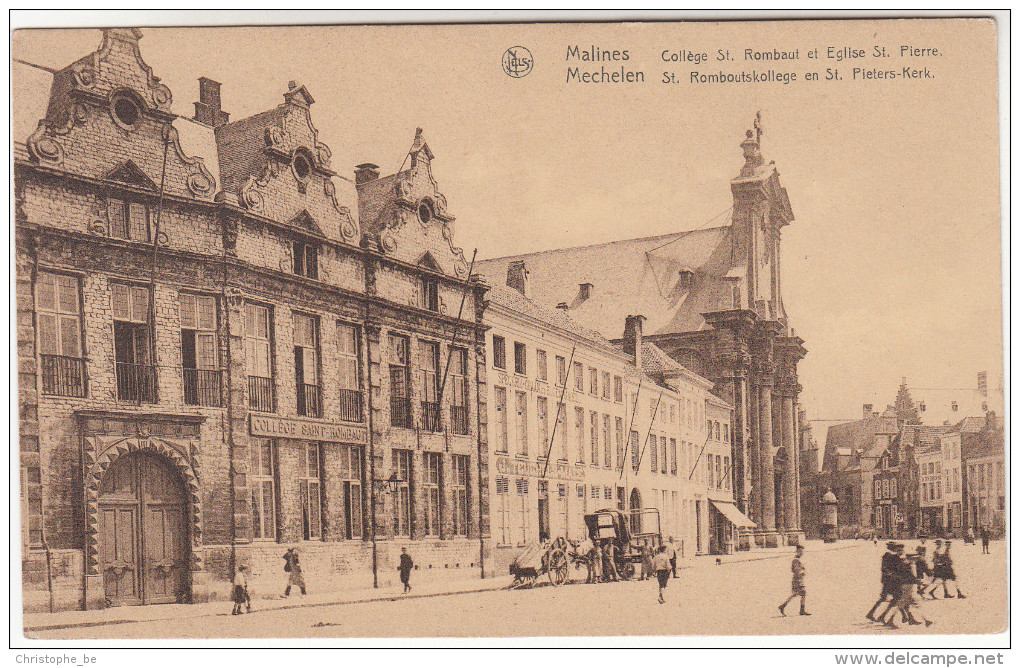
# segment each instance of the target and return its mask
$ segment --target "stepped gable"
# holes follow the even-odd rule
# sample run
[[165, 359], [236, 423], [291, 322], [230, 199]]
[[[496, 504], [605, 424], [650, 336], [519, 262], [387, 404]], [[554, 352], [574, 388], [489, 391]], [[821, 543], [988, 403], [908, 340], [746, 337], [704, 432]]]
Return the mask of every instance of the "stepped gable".
[[318, 132], [312, 122], [310, 108], [314, 101], [307, 88], [292, 81], [283, 95], [285, 101], [275, 108], [237, 121], [216, 126], [215, 133], [224, 198], [235, 202], [252, 213], [302, 230], [307, 233], [350, 244], [358, 244], [360, 236], [356, 212], [351, 209], [356, 205], [353, 183], [337, 176], [331, 167], [331, 150], [318, 140]]
[[422, 129], [418, 127], [405, 164], [409, 163], [408, 169], [380, 178], [377, 166], [370, 163], [359, 165], [356, 176], [361, 226], [370, 243], [386, 255], [407, 263], [425, 266], [431, 270], [466, 281], [469, 265], [462, 249], [454, 244], [454, 216], [448, 212], [446, 198], [441, 192], [432, 172], [431, 165], [434, 155], [425, 141]]

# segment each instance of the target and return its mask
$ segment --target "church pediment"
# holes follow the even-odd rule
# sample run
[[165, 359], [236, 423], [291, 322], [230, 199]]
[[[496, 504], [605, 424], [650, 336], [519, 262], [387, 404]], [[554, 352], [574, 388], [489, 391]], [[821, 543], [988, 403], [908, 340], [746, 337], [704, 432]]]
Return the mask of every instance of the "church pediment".
[[292, 219], [289, 224], [296, 227], [310, 231], [318, 235], [325, 236], [322, 230], [312, 215], [306, 210], [302, 210], [299, 214]]

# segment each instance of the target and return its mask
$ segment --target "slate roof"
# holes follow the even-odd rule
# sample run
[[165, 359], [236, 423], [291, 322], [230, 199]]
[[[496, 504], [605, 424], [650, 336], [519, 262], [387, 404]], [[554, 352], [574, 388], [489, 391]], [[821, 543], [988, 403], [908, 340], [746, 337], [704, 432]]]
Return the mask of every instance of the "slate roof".
[[550, 310], [539, 306], [515, 289], [496, 283], [491, 288], [488, 293], [490, 303], [498, 304], [506, 308], [531, 318], [548, 324], [580, 338], [593, 345], [607, 349], [619, 354], [618, 350], [598, 332], [584, 327], [573, 320], [558, 310]]
[[[476, 265], [480, 271], [503, 283], [508, 265], [515, 260], [524, 260], [528, 269], [532, 300], [544, 306], [553, 307], [562, 302], [568, 304], [571, 318], [611, 339], [622, 338], [626, 315], [639, 314], [647, 318], [644, 327], [645, 334], [658, 334], [705, 329], [702, 313], [732, 308], [731, 279], [723, 278], [734, 269], [731, 254], [731, 227], [725, 226], [572, 248], [546, 251], [480, 261]], [[681, 287], [680, 269], [690, 269], [695, 273], [691, 287]], [[590, 297], [582, 301], [579, 286], [582, 282], [592, 284]]]

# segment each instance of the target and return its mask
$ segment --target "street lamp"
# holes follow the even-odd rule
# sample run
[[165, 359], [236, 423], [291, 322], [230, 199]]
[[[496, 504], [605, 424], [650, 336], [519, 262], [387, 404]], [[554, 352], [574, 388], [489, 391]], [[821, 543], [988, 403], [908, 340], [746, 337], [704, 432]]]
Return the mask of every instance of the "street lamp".
[[385, 484], [386, 486], [387, 493], [392, 494], [396, 492], [402, 482], [406, 482], [405, 480], [399, 477], [395, 470], [387, 479], [376, 479], [375, 482], [378, 483]]

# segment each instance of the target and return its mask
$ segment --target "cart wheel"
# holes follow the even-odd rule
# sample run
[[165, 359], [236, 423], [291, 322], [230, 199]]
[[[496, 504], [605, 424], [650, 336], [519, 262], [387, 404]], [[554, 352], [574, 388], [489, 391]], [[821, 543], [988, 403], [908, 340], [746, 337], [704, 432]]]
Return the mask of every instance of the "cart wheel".
[[633, 563], [629, 562], [625, 562], [618, 570], [620, 575], [623, 580], [628, 581], [634, 577], [635, 573], [635, 568]]
[[568, 568], [569, 566], [565, 553], [559, 550], [555, 550], [550, 554], [549, 563], [549, 578], [552, 585], [557, 586], [563, 585], [567, 581], [569, 574]]

